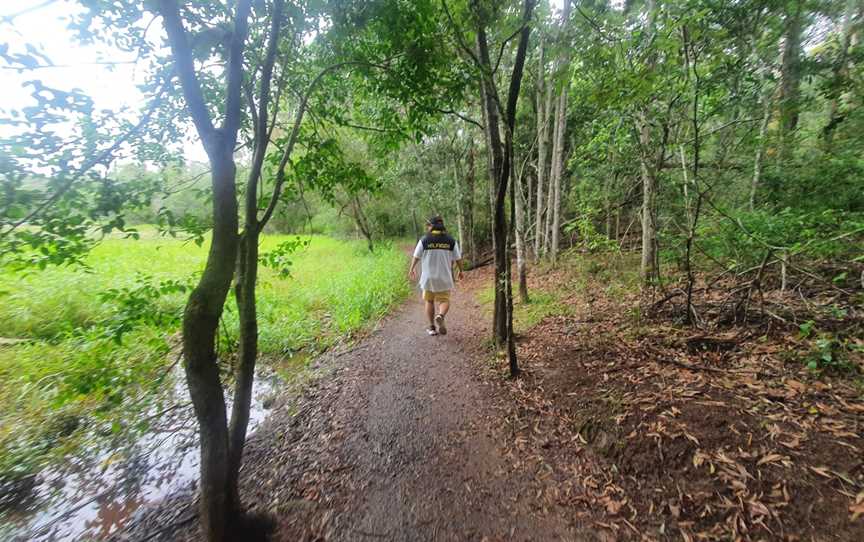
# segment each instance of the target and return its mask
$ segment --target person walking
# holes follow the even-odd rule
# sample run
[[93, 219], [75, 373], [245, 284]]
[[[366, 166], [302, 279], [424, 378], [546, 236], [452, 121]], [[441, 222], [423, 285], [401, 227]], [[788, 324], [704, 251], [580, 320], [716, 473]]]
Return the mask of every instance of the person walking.
[[418, 262], [422, 262], [419, 286], [422, 290], [422, 298], [425, 303], [425, 312], [428, 322], [427, 333], [432, 336], [447, 333], [445, 317], [450, 307], [450, 293], [454, 286], [454, 266], [456, 270], [456, 280], [462, 277], [462, 257], [457, 241], [447, 233], [442, 217], [435, 215], [426, 222], [427, 233], [417, 243], [409, 269], [409, 278], [413, 281], [416, 277], [416, 269]]

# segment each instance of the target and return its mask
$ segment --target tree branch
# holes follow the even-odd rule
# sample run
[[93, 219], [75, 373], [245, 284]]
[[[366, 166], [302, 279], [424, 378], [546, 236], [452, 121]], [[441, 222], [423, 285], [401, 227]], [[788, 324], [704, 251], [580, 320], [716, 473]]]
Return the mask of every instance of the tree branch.
[[227, 69], [226, 99], [225, 106], [225, 119], [222, 128], [223, 134], [226, 138], [225, 144], [227, 148], [233, 149], [240, 124], [241, 114], [243, 71], [243, 53], [245, 42], [248, 32], [248, 19], [251, 9], [251, 0], [238, 0], [235, 13], [234, 28], [230, 45]]
[[525, 24], [524, 24], [502, 42], [500, 48], [496, 61], [495, 65], [492, 71], [493, 75], [497, 72], [507, 43], [517, 36], [524, 30]]
[[272, 216], [279, 199], [285, 179], [285, 169], [299, 135], [300, 128], [309, 98], [316, 87], [326, 74], [348, 65], [363, 65], [377, 67], [381, 66], [365, 62], [348, 61], [335, 64], [323, 69], [310, 84], [302, 97], [296, 113], [293, 128], [279, 164], [277, 171], [275, 183], [271, 198], [262, 218], [258, 222], [259, 230], [265, 226]]
[[174, 60], [175, 68], [180, 79], [183, 94], [192, 119], [208, 153], [215, 151], [216, 135], [215, 128], [204, 100], [202, 90], [195, 71], [191, 48], [188, 42], [188, 36], [179, 14], [179, 9], [176, 0], [159, 0], [158, 10], [163, 19], [163, 25], [166, 31]]
[[[255, 123], [255, 144], [253, 158], [247, 180], [247, 189], [245, 206], [246, 220], [246, 229], [255, 228], [259, 225], [257, 217], [258, 207], [257, 191], [263, 164], [269, 142], [268, 117], [268, 107], [270, 99], [271, 80], [277, 55], [284, 0], [274, 0], [271, 18], [270, 32], [262, 70], [258, 102], [258, 112], [252, 111], [253, 118], [257, 119]], [[275, 107], [278, 108], [278, 102]]]
[[480, 61], [464, 40], [464, 37], [461, 29], [454, 19], [447, 5], [446, 0], [442, 0], [442, 6], [453, 29], [456, 38], [459, 45], [462, 49], [473, 61], [476, 66], [481, 66]]

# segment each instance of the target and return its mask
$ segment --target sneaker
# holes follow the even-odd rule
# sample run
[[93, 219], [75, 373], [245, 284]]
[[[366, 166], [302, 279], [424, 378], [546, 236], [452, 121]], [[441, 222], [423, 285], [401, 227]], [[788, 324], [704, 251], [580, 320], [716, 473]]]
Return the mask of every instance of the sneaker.
[[441, 335], [447, 335], [447, 330], [444, 319], [444, 315], [439, 314], [435, 316], [435, 324], [437, 325], [438, 331]]
[[435, 336], [439, 334], [435, 327], [434, 326], [430, 326], [432, 327], [427, 328], [427, 331], [428, 335], [433, 336]]

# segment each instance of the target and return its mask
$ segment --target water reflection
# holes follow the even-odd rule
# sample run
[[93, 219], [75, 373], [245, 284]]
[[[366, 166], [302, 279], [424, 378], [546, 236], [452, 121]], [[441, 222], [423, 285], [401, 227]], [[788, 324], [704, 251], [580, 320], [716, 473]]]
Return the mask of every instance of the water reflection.
[[[130, 520], [136, 511], [178, 493], [192, 491], [196, 488], [199, 462], [199, 449], [197, 445], [197, 428], [191, 406], [186, 405], [157, 413], [149, 430], [124, 449], [99, 451], [87, 457], [70, 458], [69, 464], [59, 468], [47, 469], [39, 474], [29, 499], [7, 513], [0, 527], [0, 539], [18, 542], [43, 541], [61, 542], [104, 538], [116, 532]], [[265, 419], [280, 380], [274, 373], [256, 377], [253, 389], [253, 398], [249, 424], [249, 434]], [[177, 370], [169, 397], [175, 404], [189, 401], [181, 369]]]

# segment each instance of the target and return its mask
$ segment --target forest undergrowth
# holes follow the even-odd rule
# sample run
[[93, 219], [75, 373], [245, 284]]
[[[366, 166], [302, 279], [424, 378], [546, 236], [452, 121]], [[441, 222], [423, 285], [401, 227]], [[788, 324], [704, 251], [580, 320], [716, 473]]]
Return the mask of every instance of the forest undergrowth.
[[570, 253], [560, 268], [538, 267], [529, 275], [531, 291], [541, 307], [552, 307], [535, 324], [538, 303], [516, 303], [515, 320], [533, 324], [517, 330], [522, 376], [516, 380], [489, 379], [503, 383], [500, 407], [508, 435], [508, 454], [518, 467], [532, 471], [546, 488], [537, 495], [538, 514], [565, 513], [577, 527], [592, 526], [607, 539], [762, 540], [824, 539], [857, 540], [864, 538], [864, 365], [861, 304], [862, 286], [851, 280], [840, 285], [790, 272], [785, 282], [778, 267], [761, 269], [758, 286], [717, 282], [707, 289], [708, 274], [698, 276], [700, 288], [692, 303], [700, 315], [698, 326], [686, 323], [680, 297], [670, 285], [645, 298], [639, 292], [634, 255], [618, 252], [607, 254]]

